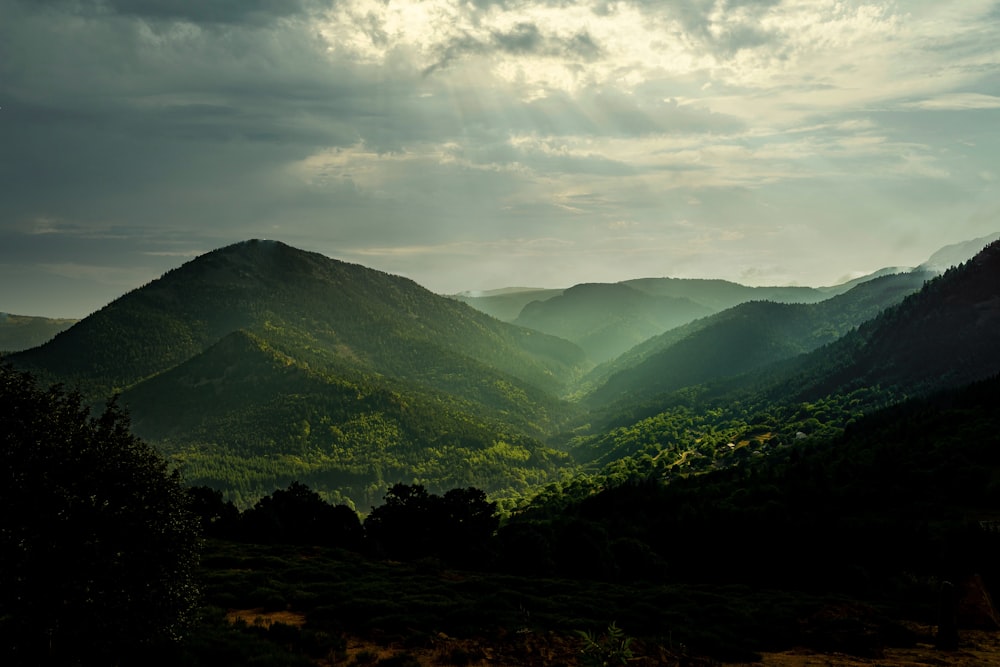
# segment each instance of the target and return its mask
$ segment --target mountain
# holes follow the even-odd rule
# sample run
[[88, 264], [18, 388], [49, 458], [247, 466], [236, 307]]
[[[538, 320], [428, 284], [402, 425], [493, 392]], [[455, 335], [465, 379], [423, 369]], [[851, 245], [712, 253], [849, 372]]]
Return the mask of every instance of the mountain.
[[845, 293], [814, 304], [794, 304], [765, 301], [748, 302], [666, 332], [649, 340], [610, 363], [594, 369], [585, 379], [585, 385], [596, 387], [585, 400], [592, 405], [608, 404], [626, 397], [643, 398], [720, 378], [739, 375], [780, 360], [794, 357], [829, 343], [916, 291], [934, 274], [919, 272], [882, 276], [860, 284]]
[[765, 300], [783, 303], [811, 303], [823, 300], [829, 296], [816, 288], [791, 286], [773, 286], [751, 287], [724, 280], [714, 279], [645, 278], [623, 281], [624, 284], [651, 295], [690, 299], [715, 311], [723, 310], [747, 301]]
[[363, 502], [382, 485], [400, 479], [434, 482], [453, 478], [457, 471], [403, 457], [412, 467], [381, 469], [363, 457], [370, 448], [427, 449], [425, 460], [435, 460], [429, 450], [437, 447], [450, 452], [444, 459], [514, 456], [534, 472], [521, 474], [511, 468], [505, 479], [487, 479], [472, 472], [470, 481], [494, 489], [518, 487], [550, 470], [537, 446], [525, 440], [549, 431], [573, 410], [553, 397], [584, 370], [584, 353], [570, 342], [501, 322], [454, 300], [432, 294], [412, 281], [273, 242], [249, 241], [210, 252], [123, 296], [40, 347], [10, 356], [9, 361], [46, 379], [77, 386], [94, 401], [121, 389], [139, 435], [198, 464], [200, 477], [245, 488], [245, 497], [268, 491], [286, 475], [327, 470], [321, 489], [335, 490], [340, 472], [362, 470], [354, 499]]
[[527, 303], [514, 323], [567, 339], [582, 347], [593, 362], [600, 364], [614, 358], [649, 338], [697, 319], [748, 301], [766, 300], [784, 303], [813, 303], [829, 298], [831, 292], [809, 287], [750, 287], [723, 280], [665, 278], [643, 278], [614, 283], [588, 283], [576, 285], [555, 296]]
[[989, 377], [1000, 372], [1000, 310], [1000, 241], [994, 241], [965, 263], [950, 269], [896, 306], [837, 341], [805, 357], [781, 382], [781, 391], [808, 398], [833, 393], [844, 393], [863, 386], [893, 387], [905, 395], [958, 386]]
[[564, 338], [579, 345], [594, 362], [602, 362], [614, 357], [651, 336], [712, 312], [709, 308], [684, 297], [652, 295], [622, 283], [614, 284], [578, 284], [545, 301], [535, 301], [526, 305], [513, 323]]
[[454, 396], [383, 378], [374, 381], [353, 373], [321, 373], [293, 360], [254, 334], [242, 330], [229, 334], [201, 354], [124, 392], [121, 399], [133, 413], [133, 430], [181, 463], [187, 483], [226, 489], [238, 504], [248, 505], [263, 493], [299, 480], [339, 501], [363, 508], [378, 504], [386, 487], [400, 480], [419, 482], [436, 491], [473, 485], [493, 492], [524, 491], [531, 485], [543, 482], [569, 464], [566, 456], [545, 448], [516, 429], [477, 417], [477, 406]]
[[78, 320], [72, 319], [56, 319], [17, 315], [0, 312], [0, 351], [14, 352], [28, 349], [45, 343], [57, 334], [73, 325]]
[[480, 311], [507, 322], [511, 322], [515, 320], [527, 304], [536, 301], [544, 301], [564, 293], [564, 289], [529, 288], [511, 287], [501, 289], [476, 292], [463, 292], [450, 297], [467, 304]]
[[[990, 378], [1000, 373], [1000, 264], [1000, 242], [994, 242], [971, 260], [925, 283], [922, 288], [845, 335], [808, 353], [762, 366], [746, 373], [711, 379], [654, 395], [650, 385], [641, 384], [602, 412], [591, 411], [589, 426], [576, 428], [567, 438], [567, 446], [578, 460], [616, 466], [616, 470], [680, 467], [681, 471], [709, 470], [739, 462], [739, 455], [762, 455], [804, 439], [831, 438], [868, 413], [905, 399]], [[663, 358], [685, 371], [686, 356], [677, 353], [678, 345], [664, 349]]]
[[897, 266], [895, 267], [885, 267], [868, 274], [847, 281], [836, 285], [816, 288], [820, 291], [830, 296], [841, 294], [848, 291], [861, 284], [885, 276], [911, 272], [916, 270], [921, 272], [934, 273], [939, 273], [927, 268], [902, 267]]
[[583, 360], [581, 351], [565, 341], [497, 322], [464, 305], [429, 292], [410, 280], [296, 249], [278, 242], [248, 241], [208, 253], [123, 296], [61, 334], [45, 346], [12, 357], [19, 366], [60, 375], [62, 379], [80, 383], [87, 391], [105, 393], [115, 388], [124, 388], [184, 361], [239, 328], [255, 331], [318, 366], [361, 368], [373, 373], [412, 378], [447, 390], [462, 379], [454, 377], [466, 360], [474, 359], [512, 377], [550, 391], [558, 391], [578, 371]]
[[934, 253], [930, 258], [919, 266], [923, 269], [941, 272], [966, 261], [973, 257], [988, 244], [1000, 239], [1000, 232], [986, 236], [946, 246]]

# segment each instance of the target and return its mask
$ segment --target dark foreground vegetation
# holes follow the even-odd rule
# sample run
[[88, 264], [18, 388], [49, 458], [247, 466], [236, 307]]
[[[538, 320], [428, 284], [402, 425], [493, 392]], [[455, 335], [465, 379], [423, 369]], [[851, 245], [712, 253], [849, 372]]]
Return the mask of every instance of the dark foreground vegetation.
[[[363, 521], [348, 507], [330, 505], [308, 487], [294, 482], [241, 513], [218, 492], [201, 486], [184, 492], [160, 456], [128, 433], [126, 417], [113, 406], [92, 419], [75, 394], [37, 388], [29, 377], [4, 368], [4, 488], [3, 573], [0, 619], [5, 664], [100, 664], [295, 665], [319, 660], [390, 665], [425, 664], [429, 654], [439, 664], [580, 664], [580, 660], [648, 660], [647, 664], [753, 659], [759, 651], [802, 646], [877, 657], [884, 647], [947, 638], [920, 636], [907, 621], [940, 627], [943, 616], [970, 613], [941, 603], [946, 580], [982, 596], [999, 577], [1000, 539], [991, 529], [997, 503], [998, 449], [997, 379], [901, 405], [861, 420], [839, 438], [794, 448], [769, 460], [662, 483], [654, 477], [625, 479], [580, 499], [540, 500], [502, 519], [484, 493], [472, 487], [434, 495], [419, 485], [396, 484]], [[996, 624], [987, 604], [963, 623]], [[205, 537], [196, 571], [198, 525]], [[361, 640], [370, 648], [349, 652]]]

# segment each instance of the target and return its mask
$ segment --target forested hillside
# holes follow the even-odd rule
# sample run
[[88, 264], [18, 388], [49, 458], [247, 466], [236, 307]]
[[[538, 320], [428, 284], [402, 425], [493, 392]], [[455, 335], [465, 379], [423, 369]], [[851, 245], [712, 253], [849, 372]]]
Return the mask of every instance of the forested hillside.
[[308, 478], [325, 492], [366, 504], [394, 480], [421, 480], [435, 488], [454, 483], [476, 483], [493, 490], [525, 487], [554, 474], [559, 455], [548, 452], [534, 439], [556, 428], [576, 410], [554, 396], [584, 371], [584, 352], [567, 341], [497, 321], [461, 303], [431, 293], [408, 280], [271, 242], [249, 241], [211, 252], [120, 298], [41, 347], [9, 357], [14, 364], [46, 379], [80, 387], [87, 398], [99, 403], [113, 391], [123, 391], [123, 402], [132, 412], [137, 432], [184, 460], [189, 475], [248, 501], [293, 478]]
[[724, 377], [736, 376], [784, 359], [788, 359], [834, 341], [846, 333], [917, 290], [934, 274], [917, 271], [881, 277], [860, 284], [845, 293], [814, 304], [792, 304], [763, 301], [748, 302], [651, 338], [610, 363], [594, 369], [584, 380], [583, 387], [595, 387], [586, 400], [590, 405], [603, 405], [628, 397], [639, 399]]
[[[328, 498], [365, 509], [378, 502], [388, 485], [401, 480], [423, 484], [435, 491], [474, 485], [499, 495], [521, 494], [546, 481], [571, 464], [566, 455], [545, 448], [526, 434], [533, 416], [543, 423], [555, 401], [538, 391], [529, 405], [537, 413], [512, 415], [520, 407], [515, 404], [484, 416], [481, 404], [458, 395], [430, 391], [399, 381], [369, 379], [360, 374], [315, 370], [272, 347], [265, 339], [238, 330], [201, 354], [123, 393], [122, 400], [133, 411], [135, 432], [159, 446], [182, 465], [187, 482], [226, 490], [236, 504], [247, 505], [270, 490], [296, 480], [307, 483]], [[469, 376], [481, 380], [499, 405], [510, 400], [487, 380], [489, 374], [480, 368]]]
[[989, 378], [1000, 372], [1000, 360], [995, 343], [1000, 326], [995, 307], [1000, 300], [1000, 244], [994, 242], [973, 259], [924, 284], [921, 289], [839, 339], [816, 350], [739, 375], [661, 394], [620, 401], [610, 409], [592, 411], [589, 424], [568, 434], [568, 444], [579, 460], [613, 466], [619, 477], [623, 471], [676, 470], [705, 470], [729, 465], [740, 456], [763, 456], [770, 450], [792, 445], [797, 439], [833, 436], [867, 413], [913, 396]]

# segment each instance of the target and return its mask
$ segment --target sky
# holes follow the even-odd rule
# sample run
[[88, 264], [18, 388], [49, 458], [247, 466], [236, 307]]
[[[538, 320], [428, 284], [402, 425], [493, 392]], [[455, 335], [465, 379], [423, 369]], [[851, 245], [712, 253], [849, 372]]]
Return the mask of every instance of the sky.
[[723, 278], [747, 284], [830, 285], [885, 266], [916, 265], [942, 246], [1000, 231], [1000, 0], [839, 1], [827, 0], [541, 0], [0, 0], [0, 312], [79, 318], [199, 254], [241, 240], [264, 237], [411, 278], [439, 294], [517, 285], [547, 287], [658, 276]]

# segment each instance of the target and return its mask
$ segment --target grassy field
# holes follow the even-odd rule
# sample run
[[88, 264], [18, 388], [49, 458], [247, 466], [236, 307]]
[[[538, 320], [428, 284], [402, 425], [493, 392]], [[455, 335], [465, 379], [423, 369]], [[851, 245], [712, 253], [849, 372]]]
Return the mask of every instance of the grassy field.
[[[272, 665], [340, 664], [351, 665], [470, 665], [687, 664], [754, 663], [763, 659], [780, 660], [780, 652], [804, 648], [817, 652], [846, 654], [869, 660], [882, 657], [893, 647], [913, 649], [930, 638], [919, 630], [933, 613], [933, 603], [908, 609], [911, 618], [901, 621], [901, 609], [884, 601], [862, 602], [837, 596], [720, 585], [640, 584], [629, 585], [592, 581], [526, 578], [449, 569], [434, 560], [405, 563], [371, 560], [346, 551], [310, 547], [266, 546], [210, 541], [202, 563], [204, 605], [199, 625], [185, 643], [182, 664], [211, 665], [243, 664]], [[620, 636], [608, 632], [613, 625], [621, 630]]]

